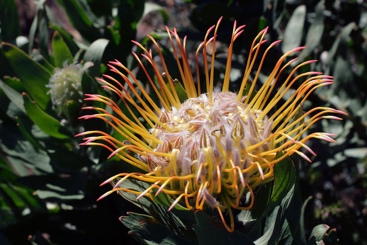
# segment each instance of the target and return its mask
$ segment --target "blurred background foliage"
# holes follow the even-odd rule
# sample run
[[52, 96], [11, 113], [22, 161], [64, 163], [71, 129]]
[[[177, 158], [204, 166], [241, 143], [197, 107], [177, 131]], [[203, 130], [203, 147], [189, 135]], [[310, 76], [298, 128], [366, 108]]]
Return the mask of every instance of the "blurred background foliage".
[[[321, 223], [336, 229], [340, 244], [352, 243], [367, 244], [367, 136], [367, 72], [365, 62], [367, 58], [367, 4], [361, 0], [326, 0], [322, 1], [282, 0], [245, 1], [237, 0], [190, 1], [170, 0], [145, 1], [141, 0], [43, 0], [27, 1], [1, 0], [0, 5], [0, 228], [0, 244], [73, 244], [78, 243], [101, 244], [120, 240], [130, 244], [135, 242], [116, 218], [136, 208], [117, 197], [111, 197], [99, 202], [94, 201], [109, 188], [98, 186], [101, 182], [122, 168], [115, 159], [106, 160], [109, 153], [97, 147], [79, 147], [80, 139], [73, 136], [81, 131], [106, 128], [102, 122], [93, 120], [81, 121], [77, 117], [93, 112], [82, 111], [81, 107], [91, 104], [82, 100], [85, 93], [105, 93], [95, 79], [108, 71], [107, 61], [117, 59], [139, 74], [138, 64], [132, 59], [131, 52], [135, 50], [130, 40], [137, 40], [148, 47], [152, 44], [144, 35], [151, 34], [164, 45], [167, 41], [164, 32], [164, 25], [177, 28], [179, 33], [188, 36], [188, 52], [194, 54], [197, 45], [203, 37], [207, 28], [214, 24], [220, 16], [224, 16], [218, 38], [223, 44], [222, 50], [229, 41], [233, 20], [246, 25], [245, 34], [236, 43], [232, 75], [232, 86], [235, 91], [245, 64], [247, 51], [255, 34], [268, 25], [268, 44], [281, 38], [283, 42], [270, 52], [261, 74], [266, 76], [279, 57], [285, 52], [297, 46], [307, 46], [299, 55], [298, 62], [310, 59], [320, 60], [306, 68], [333, 75], [335, 80], [332, 86], [318, 89], [304, 107], [329, 106], [348, 112], [343, 121], [324, 121], [311, 130], [336, 133], [336, 143], [326, 144], [311, 141], [310, 147], [318, 154], [311, 164], [299, 162], [299, 174], [300, 191], [304, 205], [304, 234], [307, 239], [311, 235], [312, 228]], [[223, 74], [225, 58], [219, 53], [215, 67]], [[57, 90], [60, 76], [68, 81], [65, 90]], [[166, 49], [166, 58], [171, 60], [172, 54]], [[329, 228], [319, 227], [326, 234]]]

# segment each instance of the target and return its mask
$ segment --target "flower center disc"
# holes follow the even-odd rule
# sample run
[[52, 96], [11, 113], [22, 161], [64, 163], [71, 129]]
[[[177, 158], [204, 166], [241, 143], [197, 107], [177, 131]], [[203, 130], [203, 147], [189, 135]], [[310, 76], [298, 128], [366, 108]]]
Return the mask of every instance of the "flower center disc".
[[[155, 152], [170, 153], [170, 157], [163, 157], [158, 154], [149, 154], [147, 161], [151, 170], [162, 170], [165, 176], [183, 176], [194, 174], [198, 181], [209, 181], [209, 186], [212, 181], [216, 182], [218, 178], [227, 177], [230, 172], [236, 168], [243, 170], [247, 168], [255, 161], [264, 163], [265, 157], [258, 157], [259, 153], [271, 150], [274, 143], [267, 139], [271, 133], [272, 122], [266, 118], [258, 121], [258, 116], [262, 111], [253, 111], [246, 105], [236, 99], [237, 95], [230, 92], [213, 93], [213, 99], [211, 102], [207, 95], [203, 94], [196, 98], [191, 98], [184, 102], [179, 109], [174, 108], [170, 111], [162, 111], [160, 118], [161, 124], [157, 124], [150, 132], [162, 142], [151, 146]], [[258, 168], [252, 168], [245, 177], [255, 174], [260, 175]]]

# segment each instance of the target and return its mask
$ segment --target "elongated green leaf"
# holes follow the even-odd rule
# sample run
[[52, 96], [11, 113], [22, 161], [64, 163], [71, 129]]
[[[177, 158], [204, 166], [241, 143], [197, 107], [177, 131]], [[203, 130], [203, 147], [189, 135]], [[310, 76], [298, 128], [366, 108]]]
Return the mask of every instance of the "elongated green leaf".
[[[14, 173], [21, 177], [30, 175], [31, 174], [37, 175], [38, 174], [44, 174], [53, 172], [53, 170], [49, 163], [50, 161], [49, 157], [45, 151], [35, 148], [30, 142], [23, 138], [21, 134], [17, 125], [13, 122], [4, 122], [0, 124], [0, 147], [2, 152], [7, 156], [6, 158], [7, 162], [11, 167]], [[36, 127], [33, 123], [28, 123], [27, 126]], [[37, 131], [41, 130], [37, 127]], [[44, 135], [43, 138], [47, 138]], [[36, 131], [34, 129], [32, 132]]]
[[158, 220], [154, 219], [154, 217], [147, 215], [130, 212], [129, 211], [127, 216], [120, 217], [120, 221], [132, 231], [128, 232], [138, 241], [142, 244], [158, 244], [173, 245], [180, 244], [184, 245], [188, 244], [196, 244], [191, 242], [175, 236], [166, 229]]
[[57, 31], [62, 38], [65, 43], [70, 50], [71, 53], [74, 54], [78, 52], [79, 51], [79, 47], [77, 45], [74, 41], [72, 36], [62, 28], [59, 26], [51, 23], [50, 25], [50, 29]]
[[40, 1], [36, 1], [36, 14], [33, 20], [30, 30], [29, 36], [29, 40], [28, 53], [31, 54], [33, 49], [35, 48], [35, 40], [37, 40], [38, 48], [39, 51], [46, 60], [50, 59], [48, 51], [49, 49], [49, 35], [48, 22], [48, 18], [46, 14], [44, 6], [46, 1], [44, 0], [38, 0]]
[[[180, 101], [182, 103], [188, 99], [187, 93], [182, 85], [178, 79], [172, 79], [172, 83]], [[172, 91], [171, 87], [169, 83], [167, 83], [167, 85], [170, 91]]]
[[24, 138], [36, 148], [38, 148], [44, 150], [45, 150], [45, 147], [38, 142], [35, 138], [30, 132], [29, 125], [27, 125], [24, 123], [25, 119], [21, 119], [21, 117], [17, 117], [16, 119], [17, 121], [17, 125], [21, 134], [22, 134]]
[[296, 170], [294, 164], [291, 159], [287, 157], [280, 162], [274, 166], [274, 181], [272, 194], [271, 199], [273, 203], [277, 203], [281, 201], [294, 185], [296, 181]]
[[321, 1], [317, 4], [316, 9], [316, 16], [307, 33], [305, 46], [307, 47], [300, 53], [298, 60], [292, 65], [296, 65], [298, 63], [302, 62], [304, 58], [305, 58], [319, 45], [324, 32], [324, 11], [325, 7], [323, 1]]
[[294, 11], [286, 27], [284, 35], [284, 40], [282, 43], [282, 51], [285, 53], [295, 48], [300, 46], [302, 39], [304, 25], [305, 21], [306, 13], [306, 6], [304, 5], [299, 5]]
[[[15, 78], [6, 77], [5, 76], [4, 81], [0, 80], [0, 87], [7, 96], [9, 100], [11, 100], [22, 112], [26, 112], [25, 111], [23, 104], [23, 99], [21, 93], [21, 86], [16, 86], [18, 85], [16, 84], [21, 85], [19, 82], [19, 79]], [[15, 91], [14, 87], [17, 87]]]
[[263, 227], [261, 233], [261, 237], [254, 241], [256, 245], [269, 244], [284, 244], [288, 245], [295, 244], [299, 244], [300, 238], [298, 227], [299, 227], [300, 204], [297, 200], [295, 193], [295, 185], [293, 185], [282, 198], [277, 205], [272, 207], [269, 211], [264, 221]]
[[[154, 189], [153, 192], [154, 194], [152, 195], [154, 202], [167, 208], [168, 209], [174, 201], [169, 195], [162, 192], [160, 193], [156, 196], [155, 193], [156, 193]], [[178, 210], [183, 210], [187, 211], [190, 210], [186, 208], [179, 204], [176, 204], [174, 208]]]
[[330, 69], [334, 67], [335, 70], [334, 64], [337, 57], [341, 52], [337, 52], [340, 50], [340, 44], [344, 41], [345, 43], [348, 39], [351, 33], [356, 27], [356, 23], [352, 22], [351, 22], [343, 28], [335, 41], [332, 46], [329, 52], [328, 53], [327, 60], [328, 66], [325, 72], [326, 74], [330, 74], [331, 72], [331, 70]]
[[35, 40], [38, 27], [38, 25], [40, 17], [39, 15], [42, 13], [43, 7], [46, 0], [40, 0], [36, 2], [36, 6], [37, 12], [34, 18], [30, 29], [29, 36], [29, 48], [28, 53], [30, 54], [32, 50], [34, 47], [34, 42]]
[[34, 211], [43, 208], [40, 206], [42, 206], [38, 199], [36, 199], [32, 192], [33, 191], [28, 188], [23, 187], [16, 185], [11, 185], [12, 189], [16, 192], [29, 208]]
[[277, 205], [266, 219], [266, 225], [264, 229], [265, 230], [261, 232], [262, 235], [258, 239], [254, 241], [254, 244], [259, 245], [265, 244], [269, 244], [269, 240], [275, 235], [278, 236], [278, 234], [274, 234], [274, 229], [276, 229], [277, 221], [278, 220], [280, 219], [280, 213], [281, 207], [278, 206]]
[[73, 61], [73, 57], [69, 49], [61, 36], [58, 32], [55, 32], [52, 41], [52, 46], [54, 57], [54, 63], [56, 67], [61, 68], [62, 68], [64, 63], [71, 64]]
[[54, 174], [38, 176], [28, 176], [22, 179], [27, 185], [32, 186], [35, 190], [34, 195], [42, 199], [46, 199], [52, 201], [50, 202], [64, 203], [68, 201], [74, 201], [83, 199], [85, 197], [84, 193], [85, 189], [85, 182], [80, 180], [84, 174], [77, 174], [65, 176], [61, 176]]
[[94, 65], [89, 70], [89, 74], [93, 77], [100, 76], [101, 72], [100, 71], [100, 67], [104, 52], [109, 42], [109, 40], [105, 39], [99, 39], [95, 41], [94, 41], [86, 51], [83, 60], [92, 62]]
[[[179, 210], [175, 209], [168, 211], [168, 207], [158, 204], [147, 197], [143, 196], [137, 200], [136, 195], [125, 191], [118, 191], [121, 196], [127, 200], [131, 202], [142, 209], [147, 213], [152, 216], [157, 220], [170, 231], [175, 234], [179, 237], [184, 238], [189, 241], [192, 241], [196, 239], [193, 231], [192, 226], [195, 222], [194, 215], [194, 211]], [[120, 187], [132, 190], [142, 191], [149, 187], [149, 184], [144, 182], [131, 179], [127, 179], [122, 183], [118, 186]], [[116, 181], [113, 181], [113, 184], [116, 184]]]
[[[47, 199], [53, 201], [62, 202], [71, 201], [82, 200], [84, 197], [83, 193], [80, 191], [77, 193], [68, 193], [69, 190], [56, 186], [49, 184], [47, 184], [48, 189], [44, 188], [47, 190], [42, 189], [35, 191], [35, 195], [41, 199]], [[65, 182], [67, 181], [66, 179]]]
[[41, 7], [43, 8], [39, 10], [39, 15], [38, 32], [37, 30], [38, 35], [37, 40], [38, 38], [38, 46], [40, 54], [46, 59], [44, 60], [50, 61], [49, 48], [49, 33], [48, 22], [48, 18], [45, 11], [44, 7]]
[[0, 181], [3, 182], [10, 182], [14, 181], [18, 178], [13, 172], [10, 166], [1, 158], [0, 159], [0, 176], [2, 177]]
[[14, 188], [11, 188], [11, 185], [3, 183], [0, 183], [0, 189], [4, 191], [5, 192], [7, 196], [9, 196], [12, 201], [12, 202], [18, 209], [25, 208], [26, 206], [26, 204], [22, 199], [17, 192], [12, 189]]
[[16, 47], [10, 44], [3, 44], [3, 48], [5, 55], [14, 71], [15, 71], [16, 75], [20, 80], [27, 92], [37, 103], [44, 111], [47, 107], [51, 97], [47, 94], [48, 90], [47, 85], [51, 76], [51, 74], [43, 67], [34, 61], [25, 53]]
[[46, 113], [39, 107], [37, 105], [34, 101], [32, 101], [28, 95], [24, 93], [23, 96], [25, 109], [28, 115], [31, 119], [42, 131], [51, 136], [55, 138], [62, 139], [67, 139], [71, 137], [65, 133], [67, 132], [66, 131], [58, 120], [54, 118]]
[[7, 85], [20, 95], [21, 95], [22, 91], [23, 93], [25, 89], [23, 85], [20, 80], [16, 77], [12, 77], [6, 76], [3, 78], [6, 85]]

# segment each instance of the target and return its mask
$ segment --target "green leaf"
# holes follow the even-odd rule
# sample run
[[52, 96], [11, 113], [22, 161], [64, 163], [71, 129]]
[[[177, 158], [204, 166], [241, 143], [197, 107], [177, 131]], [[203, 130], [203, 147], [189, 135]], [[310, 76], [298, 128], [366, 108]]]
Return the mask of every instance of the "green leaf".
[[21, 119], [21, 117], [17, 117], [16, 119], [17, 121], [17, 125], [21, 134], [22, 134], [24, 138], [36, 148], [40, 148], [39, 149], [45, 150], [45, 147], [39, 143], [31, 133], [30, 134], [29, 124], [24, 123], [25, 119]]
[[92, 62], [94, 64], [93, 67], [89, 68], [89, 74], [93, 77], [100, 76], [101, 73], [100, 68], [104, 52], [106, 48], [109, 43], [109, 40], [105, 39], [98, 39], [91, 44], [84, 55], [83, 59], [85, 62], [88, 61]]
[[144, 11], [142, 17], [141, 16], [139, 23], [138, 21], [138, 26], [141, 24], [145, 16], [146, 16], [150, 13], [155, 12], [153, 11], [158, 11], [161, 15], [163, 19], [164, 24], [166, 25], [168, 24], [169, 16], [166, 10], [161, 6], [155, 3], [151, 2], [145, 2], [144, 7]]
[[[296, 181], [296, 171], [295, 166], [293, 162], [290, 158], [291, 157], [287, 157], [278, 163], [274, 166], [274, 181], [272, 194], [271, 199], [273, 204], [280, 203], [283, 199], [292, 188], [294, 185]], [[279, 153], [277, 157], [278, 157], [282, 156]]]
[[20, 83], [19, 84], [19, 79], [15, 78], [5, 77], [4, 80], [5, 81], [4, 83], [1, 79], [0, 82], [0, 87], [7, 96], [9, 100], [11, 100], [22, 112], [26, 112], [25, 111], [23, 103], [23, 99], [21, 93], [22, 87]]
[[303, 61], [307, 56], [313, 52], [318, 45], [320, 45], [320, 42], [324, 33], [324, 12], [325, 8], [324, 3], [325, 2], [321, 1], [317, 4], [315, 11], [316, 9], [316, 16], [307, 33], [305, 47], [306, 45], [306, 48], [302, 50], [298, 57], [298, 60], [291, 65], [295, 65]]
[[[186, 91], [178, 79], [172, 79], [172, 83], [180, 101], [182, 103], [188, 99], [187, 93]], [[169, 83], [167, 83], [168, 88], [171, 92], [172, 91], [171, 87]]]
[[0, 158], [0, 175], [2, 178], [1, 177], [0, 182], [10, 182], [14, 181], [18, 178], [13, 172], [10, 166], [6, 163], [4, 159]]
[[16, 191], [17, 193], [22, 199], [26, 204], [29, 207], [34, 210], [41, 209], [42, 207], [42, 205], [38, 199], [37, 200], [33, 194], [33, 190], [23, 187], [16, 185], [11, 185], [12, 189]]
[[279, 204], [271, 208], [266, 216], [265, 221], [262, 225], [263, 229], [260, 234], [262, 235], [255, 242], [256, 245], [269, 244], [298, 244], [299, 239], [299, 214], [300, 206], [295, 195], [295, 184], [290, 189], [279, 202]]
[[248, 95], [250, 91], [253, 81], [252, 81], [248, 79], [246, 82], [245, 87], [243, 91], [243, 96], [250, 96], [250, 100], [252, 100], [257, 93], [258, 91], [255, 89], [253, 89], [252, 93], [249, 95]]
[[259, 20], [258, 27], [258, 32], [260, 32], [264, 29], [269, 25], [268, 22], [268, 20], [263, 16], [261, 16]]
[[[135, 195], [125, 191], [118, 191], [119, 194], [124, 198], [139, 207], [157, 220], [172, 233], [188, 241], [192, 241], [196, 240], [196, 236], [193, 232], [192, 227], [195, 221], [193, 211], [186, 211], [174, 209], [170, 211], [167, 210], [168, 208], [157, 203], [145, 196], [141, 196], [138, 200]], [[127, 179], [122, 183], [118, 186], [120, 187], [132, 190], [143, 191], [150, 186], [149, 184], [144, 182], [132, 179]], [[116, 184], [116, 181], [113, 181], [113, 184]]]
[[45, 59], [46, 60], [50, 62], [49, 46], [49, 39], [50, 37], [48, 25], [48, 19], [45, 11], [43, 7], [39, 11], [39, 16], [38, 31], [38, 35], [37, 39], [38, 47], [40, 53]]
[[[46, 1], [44, 0], [40, 0], [36, 2], [36, 14], [34, 18], [30, 29], [29, 38], [29, 42], [28, 53], [31, 54], [33, 49], [34, 49], [35, 40], [39, 41], [38, 42], [38, 47], [39, 51], [45, 59], [49, 60], [49, 58], [50, 58], [48, 53], [49, 45], [48, 46], [49, 40], [48, 19], [45, 10], [44, 6]], [[37, 38], [36, 34], [38, 34]]]
[[327, 232], [330, 228], [331, 227], [325, 224], [320, 224], [316, 226], [315, 226], [312, 231], [310, 236], [310, 240], [313, 237], [315, 237], [316, 241], [318, 241], [322, 240]]
[[273, 238], [274, 234], [275, 236], [279, 236], [279, 233], [274, 231], [276, 229], [276, 225], [280, 226], [279, 225], [279, 221], [281, 212], [280, 211], [280, 206], [276, 206], [268, 216], [265, 221], [265, 227], [263, 231], [261, 233], [261, 237], [255, 240], [254, 243], [254, 244], [258, 245], [267, 244], [272, 244], [268, 242]]
[[[9, 100], [8, 94], [10, 94], [15, 91], [14, 90], [8, 86], [1, 80], [0, 81], [0, 110], [1, 114], [5, 113], [9, 118], [14, 120], [17, 116], [25, 113], [25, 110], [20, 109], [16, 104]], [[17, 100], [16, 96], [13, 100]], [[2, 119], [4, 115], [2, 115], [0, 117]], [[17, 92], [13, 93], [16, 94], [16, 93]]]
[[80, 182], [81, 175], [75, 175], [72, 177], [61, 177], [53, 175], [49, 175], [42, 179], [43, 176], [29, 176], [29, 181], [36, 182], [39, 178], [38, 182], [42, 183], [44, 185], [33, 193], [41, 199], [49, 200], [50, 201], [64, 203], [68, 201], [72, 201], [81, 200], [85, 197], [83, 192], [84, 184]]
[[345, 149], [344, 153], [347, 157], [363, 159], [367, 157], [367, 147], [360, 147], [356, 148], [351, 148]]
[[27, 114], [31, 119], [42, 131], [51, 136], [55, 138], [62, 139], [67, 139], [71, 137], [67, 134], [65, 129], [58, 120], [49, 115], [45, 112], [33, 101], [31, 99], [25, 92], [23, 95], [24, 102], [24, 106], [27, 113]]
[[[152, 195], [153, 199], [154, 202], [167, 208], [169, 208], [173, 202], [172, 198], [169, 195], [162, 192], [157, 195], [157, 196], [155, 195], [156, 191], [154, 188]], [[179, 204], [176, 204], [174, 207], [174, 209], [180, 210], [184, 210], [186, 211], [190, 210], [186, 208]]]
[[[350, 56], [348, 52], [345, 52], [346, 48], [343, 43], [344, 48], [344, 52], [340, 52], [337, 56], [334, 68], [334, 81], [335, 81], [332, 87], [333, 94], [338, 94], [342, 99], [347, 100], [349, 99], [348, 93], [347, 95], [348, 90], [347, 89], [351, 80], [352, 82], [354, 78], [352, 70], [349, 68], [353, 65], [350, 61]], [[352, 91], [354, 91], [350, 88], [351, 90], [348, 91]]]
[[[46, 152], [38, 148], [35, 148], [30, 142], [23, 138], [21, 134], [17, 125], [12, 121], [4, 122], [0, 124], [0, 146], [1, 150], [6, 157], [7, 162], [12, 169], [14, 173], [21, 177], [30, 175], [30, 173], [35, 175], [40, 174], [44, 174], [53, 172], [53, 170], [49, 163], [50, 161], [49, 157]], [[37, 128], [33, 123], [28, 123], [27, 126], [30, 124], [34, 128]], [[36, 131], [33, 128], [32, 132]], [[40, 129], [37, 126], [38, 131]]]
[[54, 62], [55, 66], [59, 68], [63, 68], [63, 66], [65, 63], [69, 64], [73, 63], [73, 57], [69, 49], [63, 39], [61, 35], [57, 32], [55, 32], [52, 39], [52, 46], [54, 57]]
[[51, 76], [51, 74], [43, 67], [34, 61], [25, 53], [13, 45], [4, 43], [3, 48], [5, 54], [11, 66], [15, 72], [17, 77], [20, 79], [22, 84], [26, 91], [37, 103], [41, 109], [45, 110], [50, 102], [50, 96], [47, 94], [48, 90], [47, 85]]
[[15, 205], [18, 210], [22, 209], [26, 207], [26, 204], [22, 199], [19, 194], [19, 193], [14, 190], [13, 191], [12, 185], [7, 184], [3, 183], [0, 183], [0, 189], [4, 191], [5, 193], [10, 199], [14, 205]]
[[169, 232], [166, 227], [165, 227], [157, 220], [153, 217], [149, 215], [141, 214], [130, 212], [128, 212], [128, 216], [124, 216], [120, 217], [120, 221], [126, 226], [130, 229], [129, 234], [142, 244], [158, 244], [173, 245], [180, 244], [184, 245], [189, 244], [195, 244], [188, 241], [178, 237]]
[[[336, 232], [336, 229], [330, 229], [330, 226], [329, 226], [325, 224], [320, 224], [316, 226], [315, 226], [312, 231], [309, 239], [310, 243], [308, 244], [315, 244], [312, 242], [316, 242], [316, 244], [336, 244], [337, 240], [335, 232]], [[331, 241], [333, 241], [333, 243], [328, 243]], [[326, 243], [324, 242], [329, 241]]]
[[[340, 45], [342, 42], [346, 42], [350, 37], [351, 32], [356, 28], [357, 28], [356, 23], [352, 22], [351, 22], [343, 28], [335, 41], [328, 54], [328, 59], [327, 63], [329, 64], [329, 67], [333, 67], [334, 64], [333, 63], [337, 56], [337, 55], [341, 53], [340, 50]], [[327, 69], [325, 72], [326, 74], [330, 74], [330, 71]], [[345, 52], [345, 47], [342, 47], [344, 54]]]
[[284, 35], [284, 39], [282, 43], [282, 49], [283, 53], [285, 53], [295, 48], [300, 46], [302, 40], [304, 24], [305, 23], [306, 11], [306, 6], [304, 5], [299, 5], [294, 11], [286, 27]]
[[64, 42], [69, 49], [72, 54], [74, 54], [78, 52], [79, 51], [79, 47], [77, 45], [74, 41], [72, 36], [66, 31], [61, 27], [55, 24], [51, 23], [50, 24], [50, 29], [58, 32], [59, 34], [62, 38]]

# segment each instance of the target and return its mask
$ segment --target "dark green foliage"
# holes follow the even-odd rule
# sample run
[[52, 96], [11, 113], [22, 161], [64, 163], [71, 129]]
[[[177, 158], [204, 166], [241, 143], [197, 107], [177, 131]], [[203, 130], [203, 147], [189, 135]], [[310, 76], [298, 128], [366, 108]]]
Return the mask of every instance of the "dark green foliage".
[[[81, 110], [81, 105], [70, 96], [61, 115], [56, 113], [47, 85], [56, 68], [62, 69], [67, 65], [79, 63], [84, 71], [81, 82], [83, 93], [104, 93], [94, 78], [100, 77], [113, 53], [113, 59], [127, 60], [132, 48], [131, 40], [136, 38], [136, 29], [144, 11], [144, 1], [121, 1], [112, 3], [104, 9], [97, 8], [97, 13], [92, 12], [102, 3], [98, 1], [89, 1], [91, 8], [86, 1], [61, 1], [72, 24], [83, 38], [77, 41], [63, 29], [62, 24], [55, 19], [51, 10], [45, 1], [36, 1], [36, 13], [28, 37], [19, 37], [20, 29], [15, 1], [1, 1], [0, 6], [1, 19], [0, 24], [1, 35], [0, 59], [1, 69], [0, 76], [0, 196], [0, 233], [5, 232], [11, 242], [25, 244], [27, 240], [42, 244], [58, 241], [59, 228], [52, 228], [56, 223], [52, 220], [56, 218], [62, 227], [69, 222], [75, 226], [80, 236], [86, 228], [90, 226], [90, 219], [84, 219], [80, 222], [66, 217], [73, 213], [77, 216], [103, 214], [96, 204], [96, 199], [104, 191], [97, 185], [111, 174], [109, 164], [103, 164], [105, 152], [98, 149], [87, 150], [79, 146], [80, 139], [73, 136], [82, 130], [97, 126], [102, 130], [106, 125], [83, 123], [76, 118], [86, 113]], [[108, 225], [95, 223], [107, 228], [93, 234], [103, 236], [116, 230]], [[111, 27], [111, 23], [116, 23], [112, 32], [120, 38], [112, 40], [110, 35], [106, 34]], [[73, 228], [66, 228], [66, 233], [75, 238], [77, 234], [72, 234]], [[51, 241], [41, 236], [45, 232], [50, 232]], [[119, 14], [112, 16], [112, 8], [119, 8]], [[120, 238], [126, 237], [123, 230], [118, 229]], [[114, 217], [116, 222], [120, 210], [116, 209]], [[27, 227], [31, 222], [37, 222], [37, 226]], [[0, 242], [8, 240], [1, 234]], [[89, 241], [94, 239], [84, 238], [80, 242]], [[131, 14], [129, 18], [123, 18], [127, 13]], [[22, 230], [17, 236], [14, 230]], [[110, 212], [104, 217], [112, 217]], [[97, 222], [108, 219], [99, 218]], [[99, 163], [99, 154], [103, 160]], [[109, 241], [106, 236], [103, 241]], [[114, 52], [117, 47], [120, 51]]]
[[[113, 174], [124, 170], [124, 164], [113, 159], [107, 161], [108, 152], [99, 148], [79, 147], [80, 139], [73, 136], [83, 130], [99, 129], [114, 132], [99, 121], [81, 121], [76, 118], [91, 112], [79, 110], [81, 106], [74, 100], [69, 100], [62, 115], [55, 113], [47, 86], [55, 68], [63, 68], [64, 64], [79, 63], [87, 67], [81, 80], [83, 93], [95, 93], [106, 94], [95, 79], [108, 71], [107, 61], [118, 59], [132, 69], [138, 66], [131, 55], [136, 34], [143, 17], [152, 11], [158, 11], [164, 22], [168, 24], [168, 15], [162, 7], [144, 1], [120, 0], [76, 0], [58, 1], [65, 11], [71, 24], [80, 35], [80, 39], [73, 37], [55, 17], [45, 0], [36, 1], [36, 13], [27, 37], [22, 36], [15, 0], [1, 0], [0, 6], [0, 244], [14, 243], [23, 244], [27, 243], [44, 244], [55, 242], [61, 244], [101, 242], [108, 243], [108, 235], [119, 235], [119, 239], [129, 239], [116, 221], [122, 214], [121, 221], [130, 231], [130, 235], [143, 244], [216, 244], [219, 240], [223, 244], [334, 244], [339, 240], [340, 244], [367, 244], [367, 174], [367, 72], [365, 63], [367, 56], [367, 4], [363, 1], [324, 1], [268, 0], [260, 1], [220, 0], [212, 1], [192, 0], [190, 19], [195, 28], [180, 29], [179, 32], [188, 34], [189, 52], [194, 52], [195, 42], [201, 40], [208, 27], [216, 23], [220, 16], [224, 16], [217, 40], [228, 43], [234, 19], [239, 25], [246, 24], [245, 33], [236, 44], [233, 72], [242, 71], [252, 39], [265, 26], [269, 27], [267, 38], [269, 43], [282, 38], [282, 43], [268, 54], [268, 62], [263, 66], [261, 75], [266, 76], [283, 53], [297, 46], [307, 46], [300, 54], [297, 63], [311, 59], [320, 60], [306, 68], [333, 75], [335, 81], [332, 86], [319, 89], [303, 107], [329, 106], [349, 113], [341, 122], [324, 121], [310, 130], [335, 133], [337, 142], [328, 145], [313, 140], [309, 146], [318, 154], [311, 164], [286, 159], [275, 167], [275, 181], [256, 189], [255, 208], [236, 213], [236, 232], [228, 234], [214, 212], [191, 212], [178, 207], [170, 212], [166, 211], [171, 200], [163, 194], [157, 195], [155, 204], [143, 197], [138, 200], [132, 194], [120, 193], [130, 204], [118, 197], [106, 199], [96, 204], [96, 198], [109, 188], [100, 188], [98, 184]], [[169, 48], [163, 51], [169, 66], [174, 63]], [[219, 56], [215, 68], [224, 74], [224, 64]], [[127, 181], [123, 184], [141, 188], [144, 183]], [[235, 78], [230, 87], [236, 92], [239, 80]], [[151, 33], [156, 39], [164, 41], [166, 37], [157, 33]], [[142, 45], [150, 48], [152, 42], [143, 38]], [[42, 233], [52, 234], [49, 241]], [[106, 239], [95, 241], [93, 235]], [[85, 106], [92, 106], [91, 102], [83, 102]], [[301, 211], [301, 204], [307, 200]], [[169, 23], [173, 26], [180, 23]]]

